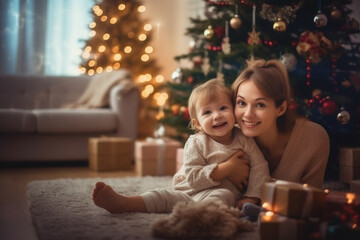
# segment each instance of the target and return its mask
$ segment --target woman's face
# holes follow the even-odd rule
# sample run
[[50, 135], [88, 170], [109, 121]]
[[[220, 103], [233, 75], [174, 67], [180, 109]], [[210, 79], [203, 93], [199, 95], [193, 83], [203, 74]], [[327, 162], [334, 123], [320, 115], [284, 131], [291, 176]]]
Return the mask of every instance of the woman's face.
[[268, 135], [277, 130], [276, 119], [283, 114], [283, 106], [277, 107], [276, 108], [274, 100], [267, 98], [258, 88], [251, 79], [250, 79], [240, 84], [237, 94], [235, 108], [235, 115], [236, 121], [244, 134], [249, 137], [259, 137]]

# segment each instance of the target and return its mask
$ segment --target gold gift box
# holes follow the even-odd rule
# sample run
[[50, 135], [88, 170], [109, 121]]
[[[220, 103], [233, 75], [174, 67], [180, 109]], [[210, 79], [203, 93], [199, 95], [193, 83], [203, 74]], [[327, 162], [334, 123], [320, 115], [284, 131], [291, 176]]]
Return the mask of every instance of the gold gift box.
[[90, 169], [97, 171], [120, 170], [128, 170], [132, 169], [133, 165], [134, 153], [134, 141], [130, 139], [126, 138], [114, 137], [102, 137], [98, 138], [89, 138], [89, 165]]

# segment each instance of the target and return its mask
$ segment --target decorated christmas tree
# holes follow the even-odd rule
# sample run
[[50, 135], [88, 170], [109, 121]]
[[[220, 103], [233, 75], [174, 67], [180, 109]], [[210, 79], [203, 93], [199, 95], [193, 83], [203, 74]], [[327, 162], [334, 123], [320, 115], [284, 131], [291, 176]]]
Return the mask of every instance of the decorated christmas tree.
[[[195, 85], [216, 77], [223, 79], [229, 87], [246, 65], [246, 60], [251, 58], [278, 59], [283, 63], [288, 71], [293, 90], [294, 100], [291, 104], [291, 109], [313, 121], [321, 124], [328, 132], [331, 142], [331, 157], [336, 158], [338, 148], [345, 146], [360, 146], [360, 100], [359, 43], [351, 42], [351, 36], [359, 32], [359, 22], [351, 17], [350, 0], [299, 0], [295, 1], [275, 0], [262, 1], [258, 0], [205, 0], [204, 16], [190, 19], [192, 24], [187, 30], [186, 34], [191, 37], [190, 52], [175, 57], [180, 67], [173, 72], [172, 79], [167, 85], [170, 97], [162, 123], [169, 127], [168, 134], [184, 141], [191, 132], [188, 128], [189, 117], [187, 109], [187, 100], [191, 91]], [[330, 171], [337, 166], [329, 166]]]
[[[164, 77], [158, 74], [160, 69], [151, 55], [155, 51], [151, 45], [152, 33], [152, 26], [147, 19], [143, 19], [141, 15], [146, 9], [141, 0], [101, 0], [99, 1], [94, 1], [94, 5], [91, 10], [93, 17], [93, 21], [89, 23], [90, 33], [90, 38], [86, 40], [82, 52], [82, 60], [80, 70], [90, 76], [105, 71], [109, 72], [120, 69], [129, 69], [138, 85], [140, 89], [142, 98], [144, 99], [139, 118], [140, 122], [139, 126], [144, 126], [140, 130], [139, 136], [148, 134], [145, 125], [154, 118], [147, 115], [147, 109], [152, 107], [155, 108], [163, 104], [167, 97], [167, 93], [162, 93], [158, 91], [158, 87], [162, 84]], [[141, 131], [146, 131], [142, 134]]]

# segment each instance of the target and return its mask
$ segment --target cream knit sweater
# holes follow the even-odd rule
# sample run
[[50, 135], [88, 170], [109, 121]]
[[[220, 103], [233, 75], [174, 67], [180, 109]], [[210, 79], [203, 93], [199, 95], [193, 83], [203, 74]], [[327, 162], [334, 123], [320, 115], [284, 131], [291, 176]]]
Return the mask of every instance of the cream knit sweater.
[[303, 119], [297, 119], [291, 135], [288, 142], [285, 150], [277, 168], [272, 172], [270, 173], [271, 177], [278, 179], [309, 184], [310, 185], [321, 188], [323, 183], [325, 170], [329, 155], [330, 146], [328, 134], [323, 127], [313, 122]]
[[[226, 188], [233, 192], [237, 198], [241, 198], [243, 196], [261, 198], [261, 189], [264, 182], [269, 180], [269, 174], [268, 165], [253, 138], [244, 136], [239, 128], [235, 127], [234, 130], [234, 141], [229, 145], [224, 145], [217, 142], [204, 133], [200, 132], [189, 137], [184, 148], [184, 162], [182, 168], [175, 174], [173, 179], [174, 189], [178, 190], [190, 195], [190, 196], [204, 190], [211, 188]], [[244, 195], [238, 190], [234, 184], [227, 179], [217, 182], [218, 181], [213, 181], [210, 175], [215, 167], [220, 163], [224, 162], [239, 150], [243, 150], [249, 158], [250, 162], [249, 183], [246, 191]]]

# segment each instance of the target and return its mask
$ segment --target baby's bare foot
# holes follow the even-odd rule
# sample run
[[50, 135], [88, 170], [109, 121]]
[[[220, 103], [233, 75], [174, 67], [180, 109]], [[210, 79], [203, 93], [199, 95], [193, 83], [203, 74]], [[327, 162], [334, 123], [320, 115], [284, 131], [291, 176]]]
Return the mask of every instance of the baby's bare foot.
[[96, 205], [102, 208], [103, 208], [111, 213], [121, 213], [129, 211], [126, 208], [127, 197], [121, 195], [117, 193], [109, 186], [102, 182], [97, 182], [93, 191], [93, 200]]

